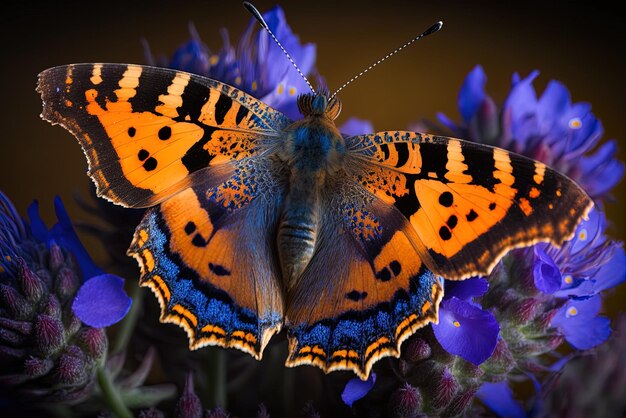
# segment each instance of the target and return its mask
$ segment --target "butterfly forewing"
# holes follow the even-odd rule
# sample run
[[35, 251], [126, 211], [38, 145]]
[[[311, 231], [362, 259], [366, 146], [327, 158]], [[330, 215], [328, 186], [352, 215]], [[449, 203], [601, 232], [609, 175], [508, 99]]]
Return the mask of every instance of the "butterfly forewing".
[[154, 205], [191, 184], [194, 173], [218, 165], [257, 155], [276, 143], [277, 134], [290, 122], [285, 116], [233, 87], [202, 77], [168, 69], [124, 64], [77, 64], [52, 68], [41, 73], [37, 89], [41, 93], [44, 104], [42, 117], [51, 122], [61, 124], [77, 137], [89, 161], [89, 173], [96, 184], [98, 193], [117, 204], [134, 207], [144, 207]]
[[420, 256], [433, 271], [449, 279], [460, 279], [472, 276], [488, 274], [496, 263], [508, 250], [541, 241], [548, 241], [558, 245], [570, 238], [580, 218], [586, 215], [593, 204], [589, 197], [571, 180], [541, 163], [504, 150], [456, 139], [409, 132], [397, 131], [352, 137], [347, 140], [353, 175], [366, 190], [398, 209], [410, 222], [422, 243]]

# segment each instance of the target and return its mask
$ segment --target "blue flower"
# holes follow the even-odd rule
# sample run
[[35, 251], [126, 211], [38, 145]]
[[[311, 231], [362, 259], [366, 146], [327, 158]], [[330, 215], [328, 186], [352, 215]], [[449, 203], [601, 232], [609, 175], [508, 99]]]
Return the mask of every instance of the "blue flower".
[[549, 257], [541, 246], [535, 246], [533, 249], [535, 260], [533, 267], [534, 284], [537, 289], [546, 294], [552, 294], [559, 290], [561, 286], [561, 274], [559, 269], [551, 257]]
[[459, 282], [446, 281], [444, 298], [441, 303], [439, 314], [439, 323], [433, 326], [434, 335], [443, 348], [450, 353], [457, 355], [476, 365], [481, 364], [491, 356], [496, 346], [499, 335], [499, 325], [493, 314], [483, 309], [470, 299], [483, 295], [488, 290], [488, 282], [480, 277]]
[[541, 393], [542, 387], [538, 380], [531, 374], [526, 374], [532, 383], [534, 390], [534, 399], [531, 403], [529, 409], [526, 409], [520, 401], [514, 398], [513, 393], [507, 381], [491, 382], [487, 382], [483, 383], [475, 395], [499, 417], [510, 418], [521, 418], [538, 416], [542, 411], [543, 402], [541, 398]]
[[[149, 63], [190, 72], [209, 77], [234, 86], [258, 98], [268, 105], [283, 112], [292, 119], [302, 118], [297, 107], [297, 95], [309, 91], [308, 86], [287, 58], [266, 31], [261, 29], [257, 21], [252, 19], [247, 29], [242, 35], [236, 48], [230, 44], [228, 32], [222, 29], [223, 46], [217, 53], [213, 53], [201, 40], [194, 26], [190, 26], [191, 39], [177, 49], [170, 60], [155, 60], [148, 49], [147, 54]], [[287, 23], [283, 9], [277, 6], [262, 15], [270, 29], [285, 48], [305, 75], [314, 73], [316, 49], [314, 44], [302, 44]]]
[[587, 220], [583, 220], [577, 228], [573, 239], [565, 243], [560, 249], [546, 244], [541, 244], [547, 254], [558, 265], [561, 272], [561, 281], [560, 290], [553, 294], [557, 297], [578, 297], [591, 296], [616, 286], [626, 281], [626, 256], [621, 243], [610, 240], [605, 236], [606, 219], [604, 214], [595, 208], [590, 212]]
[[560, 309], [551, 321], [551, 325], [559, 330], [568, 342], [574, 347], [580, 350], [585, 350], [593, 347], [605, 341], [610, 335], [610, 321], [607, 317], [597, 316], [601, 308], [601, 295], [596, 295], [589, 298], [572, 298]]
[[495, 383], [487, 382], [482, 385], [475, 395], [499, 417], [516, 418], [525, 418], [527, 415], [525, 410], [521, 403], [515, 399], [514, 399], [512, 391], [507, 382], [507, 380]]
[[107, 327], [120, 321], [129, 311], [132, 301], [127, 295], [124, 290], [124, 280], [118, 276], [110, 274], [103, 274], [91, 278], [84, 283], [78, 291], [74, 299], [72, 306], [73, 312], [87, 325], [97, 328]]
[[368, 134], [374, 132], [374, 128], [372, 123], [370, 121], [352, 117], [345, 121], [342, 125], [338, 127], [339, 131], [345, 135], [354, 136]]
[[601, 304], [600, 292], [616, 286], [626, 281], [626, 254], [620, 243], [608, 240], [604, 234], [606, 221], [602, 212], [595, 209], [590, 212], [588, 219], [582, 221], [576, 229], [574, 237], [560, 248], [545, 244], [537, 244], [533, 250], [536, 256], [533, 268], [536, 287], [545, 293], [549, 293], [556, 298], [567, 299], [566, 303], [556, 313], [551, 322], [572, 346], [578, 349], [588, 349], [606, 340], [610, 334], [608, 318], [598, 316]]
[[353, 378], [349, 380], [344, 389], [341, 395], [342, 400], [347, 406], [352, 407], [353, 403], [366, 396], [369, 391], [374, 387], [376, 380], [376, 374], [372, 372], [367, 380], [364, 381], [359, 378]]
[[[83, 282], [75, 297], [72, 307], [77, 317], [86, 324], [97, 328], [109, 326], [121, 320], [127, 313], [130, 308], [132, 301], [123, 290], [124, 279], [111, 274], [105, 274], [93, 261], [79, 239], [73, 227], [68, 214], [60, 198], [57, 196], [53, 202], [58, 222], [48, 229], [40, 216], [38, 202], [32, 202], [27, 211], [30, 221], [30, 227], [23, 225], [27, 233], [23, 234], [21, 245], [33, 245], [32, 241], [43, 243], [48, 246], [56, 245], [70, 252], [76, 260], [79, 266]], [[14, 246], [13, 252], [17, 255], [24, 253]], [[0, 195], [6, 207], [8, 200], [4, 195]], [[7, 244], [2, 244], [3, 254], [6, 247], [11, 247]], [[13, 244], [18, 244], [14, 238]]]
[[569, 92], [563, 83], [551, 80], [539, 98], [532, 84], [539, 73], [535, 71], [525, 78], [514, 75], [511, 90], [500, 111], [485, 90], [486, 76], [482, 67], [477, 66], [468, 74], [459, 93], [458, 104], [463, 123], [457, 124], [443, 114], [438, 115], [439, 121], [459, 137], [502, 147], [544, 162], [578, 182], [592, 198], [605, 197], [624, 176], [624, 163], [616, 159], [617, 144], [615, 140], [610, 140], [598, 146], [603, 133], [602, 123], [591, 113], [591, 106], [586, 103], [572, 103]]

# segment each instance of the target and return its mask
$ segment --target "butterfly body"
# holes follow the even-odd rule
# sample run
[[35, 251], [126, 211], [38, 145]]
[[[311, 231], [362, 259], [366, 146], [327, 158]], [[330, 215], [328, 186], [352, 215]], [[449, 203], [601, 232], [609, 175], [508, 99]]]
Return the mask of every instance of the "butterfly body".
[[76, 64], [48, 69], [39, 76], [38, 90], [44, 103], [42, 117], [73, 132], [84, 150], [98, 194], [125, 207], [149, 207], [127, 252], [138, 260], [141, 270], [140, 284], [152, 290], [162, 307], [161, 321], [176, 323], [186, 330], [192, 350], [210, 345], [238, 348], [259, 359], [271, 337], [285, 327], [289, 341], [288, 366], [314, 365], [325, 371], [350, 370], [366, 380], [374, 363], [384, 356], [399, 356], [401, 343], [421, 327], [438, 320], [438, 309], [443, 293], [443, 278], [457, 280], [489, 273], [508, 250], [546, 240], [558, 245], [571, 237], [578, 222], [593, 207], [590, 198], [572, 181], [541, 163], [506, 151], [457, 139], [404, 131], [388, 131], [356, 136], [341, 135], [334, 122], [341, 108], [340, 102], [322, 94], [301, 96], [298, 103], [304, 119], [295, 122], [244, 92], [215, 80], [174, 70], [126, 64]]
[[[282, 278], [287, 288], [291, 288], [294, 281], [298, 279], [313, 256], [319, 229], [320, 218], [323, 214], [320, 205], [326, 182], [343, 169], [343, 162], [346, 151], [344, 140], [327, 111], [327, 101], [325, 96], [306, 95], [299, 98], [304, 118], [287, 127], [284, 132], [284, 144], [276, 155], [288, 170], [288, 185], [277, 233], [277, 244], [282, 270]], [[312, 105], [307, 107], [308, 102]]]

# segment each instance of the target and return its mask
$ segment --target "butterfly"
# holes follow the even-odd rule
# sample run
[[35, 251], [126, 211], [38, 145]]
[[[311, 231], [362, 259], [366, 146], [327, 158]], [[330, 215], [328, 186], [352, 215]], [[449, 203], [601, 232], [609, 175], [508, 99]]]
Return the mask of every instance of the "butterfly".
[[140, 284], [152, 290], [161, 305], [161, 321], [178, 324], [187, 332], [191, 350], [210, 345], [237, 348], [260, 360], [271, 337], [286, 327], [289, 349], [286, 366], [314, 365], [326, 372], [348, 370], [367, 380], [374, 363], [385, 356], [399, 356], [402, 342], [423, 326], [438, 321], [438, 308], [444, 292], [442, 277], [454, 280], [488, 274], [508, 250], [546, 240], [558, 245], [571, 237], [576, 226], [592, 207], [591, 199], [573, 182], [544, 164], [501, 149], [452, 138], [407, 131], [388, 131], [356, 136], [341, 135], [334, 122], [342, 108], [338, 99], [325, 93], [301, 95], [297, 102], [304, 119], [293, 121], [241, 90], [212, 79], [170, 69], [128, 64], [75, 64], [48, 69], [40, 74], [37, 88], [43, 99], [43, 118], [72, 132], [83, 148], [98, 195], [125, 207], [150, 208], [137, 228], [127, 254], [137, 259], [141, 270]]

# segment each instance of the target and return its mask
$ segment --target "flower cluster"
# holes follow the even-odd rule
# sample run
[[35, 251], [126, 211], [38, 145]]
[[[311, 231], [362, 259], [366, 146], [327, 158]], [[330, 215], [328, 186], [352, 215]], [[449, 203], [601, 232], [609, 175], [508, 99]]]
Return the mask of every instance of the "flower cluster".
[[56, 401], [73, 402], [87, 398], [93, 391], [96, 368], [104, 361], [108, 344], [107, 335], [102, 328], [118, 321], [128, 311], [131, 301], [122, 290], [123, 280], [116, 276], [103, 273], [93, 262], [78, 239], [60, 199], [54, 200], [58, 221], [49, 231], [39, 216], [37, 202], [29, 207], [30, 225], [21, 219], [10, 201], [0, 192], [0, 321], [0, 383], [4, 393], [11, 393], [14, 399], [31, 403]]
[[532, 83], [539, 74], [536, 70], [524, 79], [514, 73], [511, 90], [500, 110], [485, 90], [487, 78], [482, 66], [476, 66], [467, 76], [461, 88], [458, 98], [458, 105], [463, 121], [457, 124], [443, 114], [438, 115], [439, 121], [457, 137], [504, 148], [543, 162], [574, 180], [595, 200], [605, 197], [623, 177], [625, 164], [616, 158], [617, 140], [609, 140], [599, 145], [603, 131], [602, 123], [594, 116], [589, 103], [572, 103], [569, 92], [563, 84], [554, 80], [550, 81], [539, 99]]

